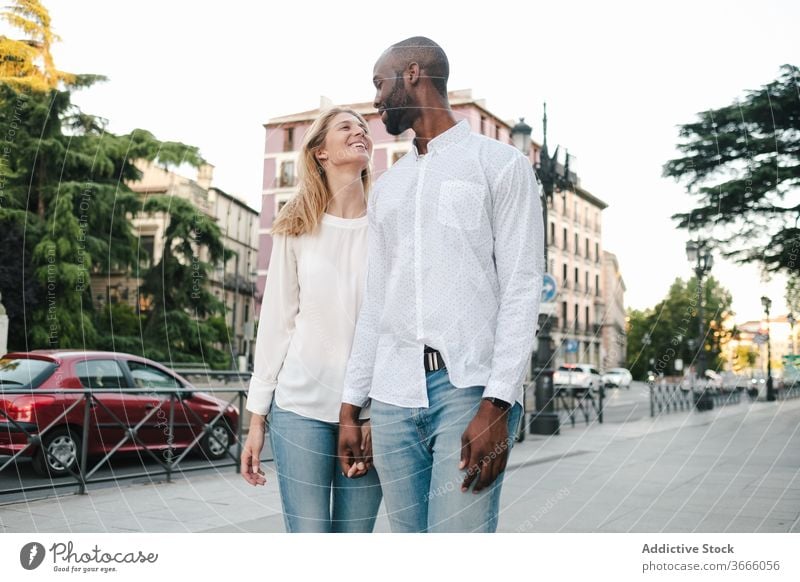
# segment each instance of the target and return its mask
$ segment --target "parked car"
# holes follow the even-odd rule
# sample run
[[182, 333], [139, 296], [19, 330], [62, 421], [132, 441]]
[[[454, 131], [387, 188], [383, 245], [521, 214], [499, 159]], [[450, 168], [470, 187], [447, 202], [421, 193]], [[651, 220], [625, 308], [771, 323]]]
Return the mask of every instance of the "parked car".
[[610, 368], [602, 376], [603, 384], [607, 387], [624, 388], [629, 389], [632, 381], [632, 376], [629, 370], [622, 368]]
[[554, 372], [553, 379], [554, 387], [568, 387], [585, 388], [595, 390], [600, 388], [602, 381], [599, 371], [590, 364], [579, 363], [573, 364], [563, 364]]
[[[149, 413], [158, 408], [137, 431], [139, 441], [129, 438], [116, 452], [133, 452], [148, 449], [162, 452], [186, 449], [203, 430], [206, 424], [223, 412], [210, 431], [199, 442], [200, 452], [210, 459], [223, 459], [235, 439], [239, 410], [222, 400], [197, 390], [182, 376], [157, 363], [142, 357], [122, 353], [95, 351], [58, 350], [37, 350], [29, 352], [11, 352], [0, 358], [0, 455], [12, 455], [26, 447], [28, 436], [8, 419], [13, 420], [35, 436], [55, 421], [55, 425], [41, 435], [41, 444], [30, 447], [21, 455], [33, 457], [33, 469], [42, 476], [59, 477], [74, 471], [79, 461], [84, 422], [84, 405], [80, 402], [62, 418], [57, 418], [84, 395], [58, 391], [62, 389], [93, 389], [97, 402], [92, 401], [88, 431], [88, 454], [94, 456], [107, 454], [122, 441], [127, 431], [138, 424]], [[174, 426], [171, 440], [169, 433], [170, 395], [152, 392], [130, 393], [113, 391], [121, 388], [178, 389], [179, 396], [173, 400]], [[31, 394], [9, 394], [7, 389], [31, 389]]]

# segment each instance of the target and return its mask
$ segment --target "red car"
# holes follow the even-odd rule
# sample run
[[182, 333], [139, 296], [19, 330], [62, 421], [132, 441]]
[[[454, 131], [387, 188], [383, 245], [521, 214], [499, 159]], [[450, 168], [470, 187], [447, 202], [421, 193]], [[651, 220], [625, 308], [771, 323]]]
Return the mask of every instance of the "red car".
[[[10, 421], [9, 417], [32, 434], [38, 435], [73, 403], [85, 397], [79, 393], [58, 392], [62, 389], [94, 389], [94, 396], [99, 402], [91, 402], [88, 435], [88, 456], [106, 455], [120, 443], [129, 429], [134, 427], [149, 413], [158, 408], [137, 431], [139, 442], [129, 437], [116, 452], [142, 451], [146, 448], [169, 460], [173, 451], [187, 448], [204, 429], [204, 425], [223, 413], [199, 444], [202, 452], [210, 459], [222, 459], [235, 440], [239, 410], [222, 400], [198, 391], [180, 375], [146, 358], [116, 352], [64, 350], [36, 350], [31, 352], [11, 352], [0, 358], [0, 455], [14, 455], [28, 445], [28, 436]], [[85, 406], [82, 401], [41, 436], [41, 445], [30, 446], [22, 455], [32, 457], [34, 470], [41, 475], [53, 477], [63, 476], [75, 471], [80, 458]], [[180, 396], [173, 399], [173, 430], [171, 440], [169, 430], [170, 394], [143, 391], [139, 393], [113, 392], [120, 388], [161, 389], [180, 389]], [[8, 394], [13, 389], [33, 389], [41, 394]]]

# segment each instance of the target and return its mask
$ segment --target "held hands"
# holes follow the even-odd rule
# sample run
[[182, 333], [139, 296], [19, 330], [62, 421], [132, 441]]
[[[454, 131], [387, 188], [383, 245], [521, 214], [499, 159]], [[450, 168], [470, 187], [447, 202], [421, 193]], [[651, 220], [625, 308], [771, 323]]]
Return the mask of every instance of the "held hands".
[[254, 486], [266, 484], [265, 472], [260, 467], [260, 454], [264, 444], [265, 438], [265, 425], [264, 416], [252, 415], [249, 432], [242, 452], [241, 461], [241, 473], [244, 479], [250, 484]]
[[349, 478], [358, 478], [366, 475], [372, 467], [372, 451], [371, 428], [369, 421], [362, 421], [358, 419], [360, 408], [349, 404], [343, 404], [340, 413], [339, 434], [337, 452], [342, 473]]
[[467, 471], [460, 491], [466, 492], [472, 483], [476, 480], [473, 492], [476, 493], [491, 485], [506, 467], [509, 452], [507, 411], [501, 410], [488, 401], [482, 400], [478, 411], [461, 437], [462, 447], [459, 469]]

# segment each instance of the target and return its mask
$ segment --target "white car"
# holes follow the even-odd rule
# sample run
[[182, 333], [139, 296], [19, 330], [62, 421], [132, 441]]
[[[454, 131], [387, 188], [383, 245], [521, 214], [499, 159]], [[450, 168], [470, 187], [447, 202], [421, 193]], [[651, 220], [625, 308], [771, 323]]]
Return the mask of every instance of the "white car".
[[574, 364], [563, 364], [554, 372], [553, 381], [555, 387], [567, 387], [586, 388], [596, 390], [600, 388], [602, 381], [599, 371], [590, 364], [578, 363]]
[[629, 370], [622, 368], [610, 368], [604, 373], [602, 379], [605, 386], [608, 387], [624, 388], [629, 389], [632, 381], [632, 376]]

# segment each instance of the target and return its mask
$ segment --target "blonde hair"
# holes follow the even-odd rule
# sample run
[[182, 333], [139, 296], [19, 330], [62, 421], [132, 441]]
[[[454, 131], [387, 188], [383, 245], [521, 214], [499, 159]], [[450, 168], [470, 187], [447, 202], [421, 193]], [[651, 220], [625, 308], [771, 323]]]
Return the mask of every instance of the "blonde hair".
[[[272, 226], [271, 233], [295, 236], [313, 232], [319, 223], [332, 197], [325, 175], [325, 171], [316, 156], [317, 150], [323, 145], [333, 119], [339, 113], [350, 113], [368, 130], [368, 125], [360, 114], [348, 108], [334, 107], [321, 114], [313, 123], [306, 133], [300, 152], [298, 168], [299, 185], [297, 192], [281, 209]], [[365, 195], [369, 192], [371, 180], [371, 170], [369, 165], [360, 173]]]

